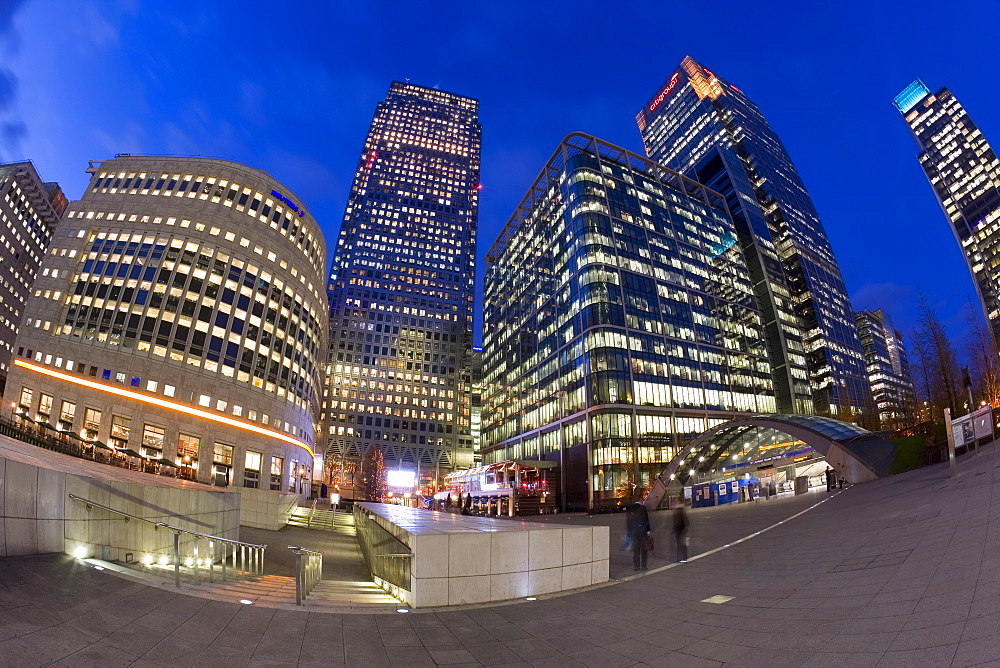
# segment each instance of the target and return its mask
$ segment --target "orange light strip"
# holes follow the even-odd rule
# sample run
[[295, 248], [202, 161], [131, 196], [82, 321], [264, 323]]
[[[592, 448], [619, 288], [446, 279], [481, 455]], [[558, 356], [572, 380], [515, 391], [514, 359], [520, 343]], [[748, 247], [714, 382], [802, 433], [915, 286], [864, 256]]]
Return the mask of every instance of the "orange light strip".
[[109, 386], [93, 381], [73, 376], [17, 359], [14, 364], [29, 370], [61, 380], [93, 389], [142, 402], [220, 423], [280, 440], [305, 449], [314, 458], [314, 452], [308, 445], [288, 435], [252, 424], [178, 403], [124, 389]]

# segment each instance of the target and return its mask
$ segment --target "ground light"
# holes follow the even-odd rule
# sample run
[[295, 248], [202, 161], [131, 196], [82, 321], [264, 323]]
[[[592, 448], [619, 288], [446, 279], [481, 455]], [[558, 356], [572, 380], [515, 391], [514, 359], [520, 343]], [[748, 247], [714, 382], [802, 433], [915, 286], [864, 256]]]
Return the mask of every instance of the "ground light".
[[241, 599], [238, 601], [242, 604], [248, 605], [252, 605], [254, 601], [247, 599]]
[[86, 558], [87, 554], [87, 548], [84, 546], [77, 546], [73, 552], [73, 556], [78, 559]]
[[409, 611], [409, 609], [408, 608], [404, 608], [400, 607], [402, 608], [397, 608], [396, 611], [398, 613], [408, 613]]
[[527, 602], [528, 601], [536, 601], [537, 599], [537, 597], [533, 596], [530, 596], [526, 597]]

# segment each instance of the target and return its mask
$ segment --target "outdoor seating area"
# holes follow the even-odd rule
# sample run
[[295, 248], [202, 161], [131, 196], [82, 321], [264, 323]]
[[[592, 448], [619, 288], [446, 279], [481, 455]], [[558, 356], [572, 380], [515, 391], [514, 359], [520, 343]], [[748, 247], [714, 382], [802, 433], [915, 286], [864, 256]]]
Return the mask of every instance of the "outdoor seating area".
[[86, 438], [75, 432], [62, 429], [46, 421], [33, 421], [27, 417], [15, 413], [11, 419], [0, 418], [0, 434], [5, 435], [30, 444], [64, 454], [96, 462], [151, 474], [186, 479], [194, 479], [191, 475], [169, 459], [148, 457], [130, 448], [116, 448], [109, 444]]

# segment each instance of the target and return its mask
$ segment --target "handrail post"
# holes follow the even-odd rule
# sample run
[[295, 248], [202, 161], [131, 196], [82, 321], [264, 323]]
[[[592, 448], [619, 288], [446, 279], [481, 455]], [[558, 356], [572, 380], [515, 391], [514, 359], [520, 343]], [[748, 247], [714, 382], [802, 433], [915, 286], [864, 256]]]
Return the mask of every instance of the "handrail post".
[[194, 536], [194, 570], [195, 584], [200, 586], [200, 566], [199, 543], [199, 536]]
[[214, 583], [214, 541], [208, 540], [209, 564], [209, 579], [210, 583]]
[[303, 559], [304, 555], [301, 553], [296, 553], [296, 605], [302, 605], [303, 575]]
[[179, 549], [180, 531], [174, 531], [173, 551], [174, 563], [175, 586], [179, 588], [180, 586], [180, 560]]

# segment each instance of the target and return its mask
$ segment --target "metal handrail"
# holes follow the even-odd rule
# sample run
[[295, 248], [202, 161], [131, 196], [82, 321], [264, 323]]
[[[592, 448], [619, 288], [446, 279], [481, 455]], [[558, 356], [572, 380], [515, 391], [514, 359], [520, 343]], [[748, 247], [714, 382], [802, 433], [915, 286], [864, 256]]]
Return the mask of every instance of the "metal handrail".
[[303, 601], [307, 597], [322, 578], [322, 571], [323, 553], [299, 546], [291, 546], [287, 547], [296, 554], [296, 605], [303, 605]]
[[[262, 575], [264, 570], [264, 552], [267, 548], [267, 544], [254, 544], [195, 531], [163, 522], [157, 522], [106, 506], [70, 493], [68, 498], [83, 503], [88, 511], [94, 507], [125, 517], [126, 522], [134, 520], [153, 525], [156, 530], [164, 528], [173, 532], [173, 560], [175, 586], [180, 587], [180, 534], [186, 534], [194, 537], [194, 547], [192, 561], [195, 583], [200, 585], [201, 577], [202, 560], [199, 556], [199, 541], [203, 538], [208, 540], [209, 557], [204, 560], [208, 562], [209, 582], [214, 582], [215, 543], [223, 545], [223, 555], [221, 559], [222, 581], [226, 580], [227, 562], [231, 555], [234, 577], [240, 577], [242, 568], [243, 577]], [[229, 553], [229, 546], [232, 546], [232, 554]]]
[[375, 554], [371, 556], [378, 558], [411, 558], [415, 555], [412, 553], [394, 553], [390, 554]]

